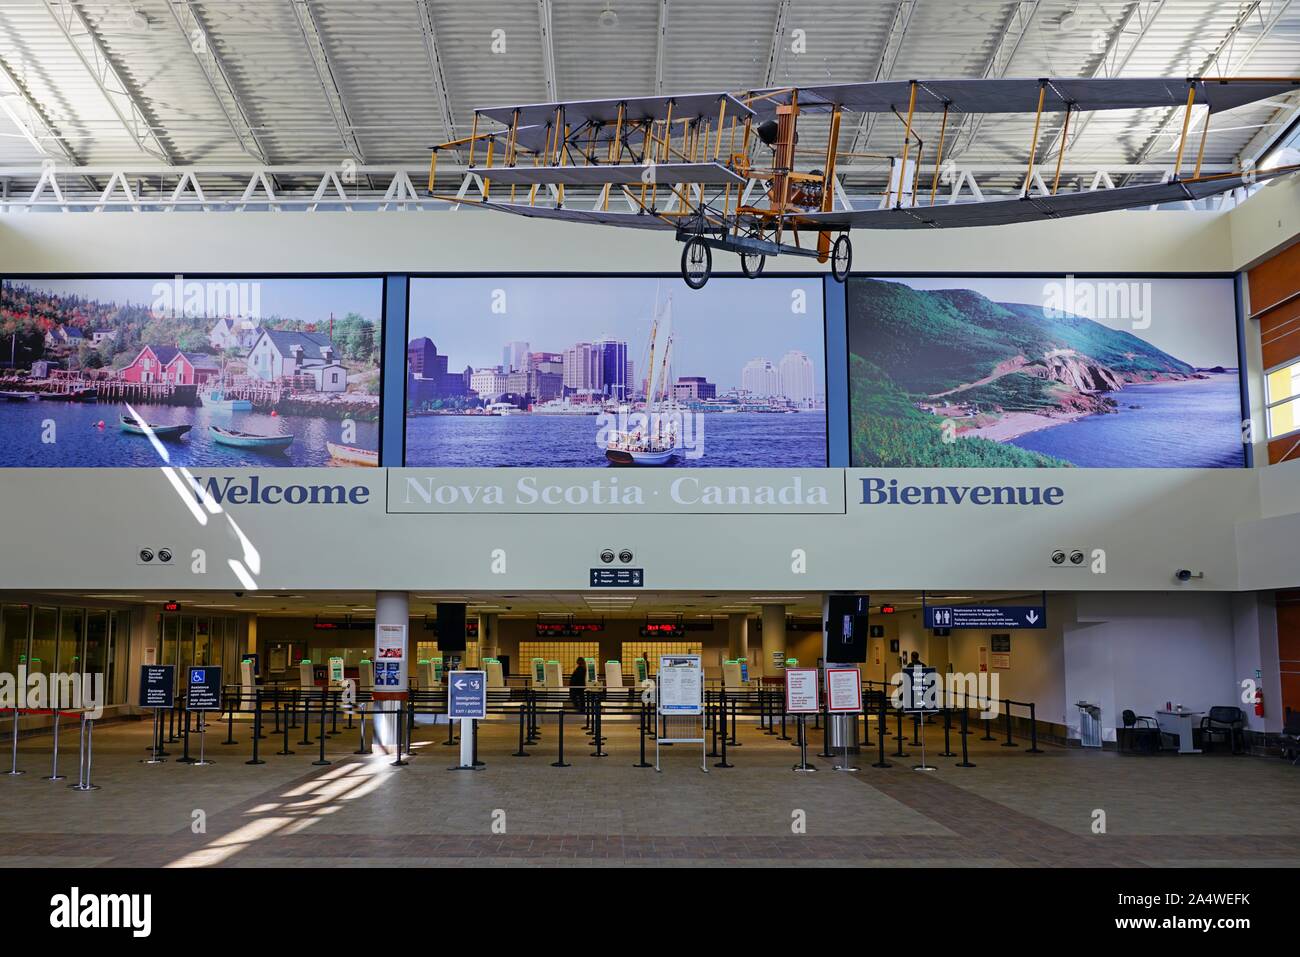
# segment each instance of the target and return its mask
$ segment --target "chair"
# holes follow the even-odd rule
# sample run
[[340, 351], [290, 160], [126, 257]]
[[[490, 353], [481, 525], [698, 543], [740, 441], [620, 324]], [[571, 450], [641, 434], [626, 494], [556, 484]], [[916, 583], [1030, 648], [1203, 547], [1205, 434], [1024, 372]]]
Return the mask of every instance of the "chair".
[[1155, 754], [1161, 749], [1163, 740], [1161, 731], [1154, 718], [1147, 716], [1140, 716], [1130, 709], [1126, 709], [1122, 712], [1123, 732], [1121, 742], [1126, 739], [1128, 743], [1127, 747], [1121, 746], [1121, 750], [1127, 750], [1134, 753]]
[[1294, 711], [1288, 710], [1283, 729], [1279, 737], [1279, 743], [1282, 750], [1283, 759], [1290, 759], [1293, 765], [1300, 764], [1300, 711]]
[[[1215, 738], [1226, 738], [1230, 745], [1231, 753], [1237, 754], [1244, 750], [1245, 715], [1238, 706], [1213, 706], [1201, 723], [1202, 740], [1205, 745], [1211, 744]], [[1238, 750], [1239, 740], [1242, 747]]]

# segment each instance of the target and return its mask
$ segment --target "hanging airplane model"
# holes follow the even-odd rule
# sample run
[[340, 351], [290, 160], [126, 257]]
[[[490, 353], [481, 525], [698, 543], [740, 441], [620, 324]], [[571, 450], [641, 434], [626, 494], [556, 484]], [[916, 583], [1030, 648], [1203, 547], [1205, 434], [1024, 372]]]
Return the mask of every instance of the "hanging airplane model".
[[[1300, 78], [1191, 79], [1059, 78], [911, 80], [784, 87], [741, 93], [707, 93], [513, 105], [475, 110], [471, 135], [433, 147], [428, 187], [433, 197], [525, 216], [635, 228], [671, 230], [683, 245], [681, 275], [691, 288], [702, 288], [712, 272], [712, 249], [738, 253], [743, 274], [757, 277], [769, 255], [799, 255], [830, 263], [832, 277], [843, 283], [852, 267], [851, 229], [955, 228], [1045, 220], [1203, 198], [1300, 169], [1294, 166], [1201, 176], [1210, 115], [1299, 90]], [[1183, 108], [1182, 132], [1168, 181], [1100, 190], [1057, 192], [1072, 117], [1083, 111]], [[977, 202], [935, 202], [950, 117], [978, 114], [1033, 114], [1034, 125], [1019, 197]], [[844, 115], [891, 114], [900, 122], [902, 139], [897, 156], [849, 152], [838, 148]], [[890, 179], [879, 207], [852, 208], [835, 178], [839, 161], [866, 156], [890, 160]], [[467, 169], [481, 180], [481, 199], [437, 195], [434, 186], [438, 152], [463, 147], [468, 149]], [[816, 152], [821, 168], [796, 169], [798, 122], [801, 114], [829, 114], [825, 148]], [[919, 200], [916, 181], [925, 145], [914, 126], [920, 114], [942, 114], [928, 204]], [[1043, 116], [1064, 112], [1051, 189], [1035, 169]], [[1198, 105], [1208, 108], [1191, 178], [1180, 179], [1192, 110]], [[599, 188], [593, 208], [567, 208], [564, 187]], [[770, 159], [752, 159], [758, 142], [770, 150]], [[627, 211], [609, 208], [615, 189]], [[483, 166], [475, 163], [478, 148], [486, 149]], [[495, 131], [480, 131], [484, 121], [498, 125]], [[815, 243], [800, 242], [806, 233], [816, 233]]]

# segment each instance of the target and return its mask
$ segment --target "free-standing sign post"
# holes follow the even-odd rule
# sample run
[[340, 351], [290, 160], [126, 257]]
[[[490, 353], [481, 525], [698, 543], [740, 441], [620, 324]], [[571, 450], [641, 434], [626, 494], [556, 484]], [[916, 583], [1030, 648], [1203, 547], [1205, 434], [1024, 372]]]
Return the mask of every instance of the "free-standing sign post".
[[448, 673], [447, 680], [449, 720], [459, 720], [461, 725], [460, 764], [451, 770], [478, 770], [474, 757], [475, 721], [486, 719], [487, 677], [484, 670], [456, 670]]
[[[186, 711], [221, 711], [222, 669], [219, 665], [188, 668], [187, 695], [185, 705]], [[199, 723], [200, 737], [200, 758], [193, 766], [203, 766], [213, 763], [206, 760], [205, 753], [206, 723], [201, 714]], [[186, 722], [188, 728], [188, 716]]]
[[656, 771], [660, 771], [660, 750], [662, 744], [697, 743], [701, 745], [701, 770], [707, 772], [706, 738], [702, 725], [698, 737], [682, 737], [669, 729], [668, 718], [703, 717], [703, 670], [700, 654], [683, 654], [660, 657], [656, 689], [656, 708], [661, 719], [662, 731], [656, 732]]
[[806, 714], [816, 714], [819, 710], [818, 677], [818, 668], [785, 668], [785, 712], [797, 715], [797, 732], [800, 751], [800, 763], [793, 766], [793, 770], [800, 772], [815, 772], [817, 767], [807, 764]]
[[847, 722], [857, 718], [850, 719], [846, 715], [860, 713], [862, 709], [861, 683], [860, 670], [855, 667], [827, 667], [826, 672], [827, 704], [827, 712], [838, 716], [837, 720], [841, 722], [842, 740], [844, 753], [842, 765], [833, 767], [834, 770], [855, 772], [860, 769], [849, 765]]
[[166, 758], [159, 756], [159, 746], [161, 711], [174, 707], [175, 665], [141, 664], [139, 695], [139, 707], [153, 709], [153, 736], [152, 757], [142, 763], [151, 764], [165, 763]]
[[938, 681], [937, 670], [932, 667], [914, 665], [904, 670], [903, 679], [907, 684], [907, 693], [904, 699], [904, 710], [914, 715], [917, 726], [915, 738], [921, 741], [921, 763], [913, 766], [913, 770], [924, 771], [932, 771], [937, 769], [927, 764], [925, 750], [925, 736], [919, 725], [923, 715], [937, 712], [938, 708], [933, 705], [931, 698]]

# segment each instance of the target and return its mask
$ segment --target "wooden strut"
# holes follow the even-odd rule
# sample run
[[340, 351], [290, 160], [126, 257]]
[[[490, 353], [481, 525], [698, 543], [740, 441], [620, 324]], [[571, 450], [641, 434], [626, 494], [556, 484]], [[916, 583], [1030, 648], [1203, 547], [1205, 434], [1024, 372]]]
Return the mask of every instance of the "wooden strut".
[[1185, 107], [1183, 122], [1172, 179], [1178, 180], [1181, 169], [1181, 164], [1190, 121], [1192, 107], [1194, 103], [1196, 88], [1194, 82], [1189, 85], [1188, 97]]
[[941, 121], [941, 126], [934, 174], [932, 181], [930, 200], [930, 205], [935, 206], [938, 184], [942, 166], [947, 121], [948, 117], [950, 104], [945, 103]]
[[1056, 195], [1058, 191], [1063, 159], [1066, 150], [1068, 139], [1070, 119], [1072, 110], [1072, 104], [1067, 103], [1063, 127], [1061, 137], [1061, 143], [1059, 148], [1052, 189], [1052, 194]]
[[917, 82], [913, 80], [910, 83], [909, 104], [904, 133], [904, 141], [899, 172], [899, 191], [896, 203], [896, 208], [901, 207], [901, 203], [905, 180], [910, 145], [911, 129], [916, 100]]
[[1036, 113], [1032, 140], [1028, 158], [1028, 163], [1025, 182], [1021, 192], [1022, 198], [1028, 194], [1032, 180], [1034, 164], [1046, 91], [1046, 84], [1040, 84], [1040, 91]]

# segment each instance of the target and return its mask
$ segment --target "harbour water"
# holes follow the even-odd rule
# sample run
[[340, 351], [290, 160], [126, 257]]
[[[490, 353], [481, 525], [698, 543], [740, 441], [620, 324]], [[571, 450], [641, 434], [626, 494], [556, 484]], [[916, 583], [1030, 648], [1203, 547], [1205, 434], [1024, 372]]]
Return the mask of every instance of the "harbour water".
[[1079, 467], [1241, 467], [1245, 465], [1241, 429], [1241, 406], [1238, 377], [1234, 374], [1216, 374], [1202, 380], [1165, 382], [1128, 386], [1110, 395], [1118, 402], [1118, 413], [1093, 415], [1069, 423], [1026, 434], [1012, 441], [1015, 446], [1064, 459]]
[[[118, 417], [128, 414], [126, 404], [113, 402], [78, 403], [39, 401], [0, 402], [0, 467], [119, 467], [172, 465], [210, 467], [330, 466], [344, 464], [331, 461], [326, 441], [374, 450], [378, 448], [379, 430], [377, 422], [356, 421], [356, 441], [342, 441], [343, 421], [335, 419], [253, 412], [223, 412], [203, 407], [138, 404], [132, 406], [151, 425], [191, 423], [192, 428], [182, 439], [163, 442], [171, 461], [164, 464], [147, 437], [121, 432]], [[216, 444], [208, 431], [210, 425], [259, 434], [293, 433], [294, 441], [284, 452], [243, 449]], [[45, 442], [47, 420], [54, 423], [54, 442]]]
[[[598, 467], [609, 464], [596, 441], [600, 416], [519, 414], [500, 416], [460, 415], [434, 415], [406, 418], [406, 463], [412, 466], [435, 467]], [[824, 467], [827, 463], [826, 416], [822, 410], [784, 414], [750, 413], [704, 413], [703, 456], [696, 458], [680, 456], [671, 464], [675, 467], [752, 467], [793, 468]]]

